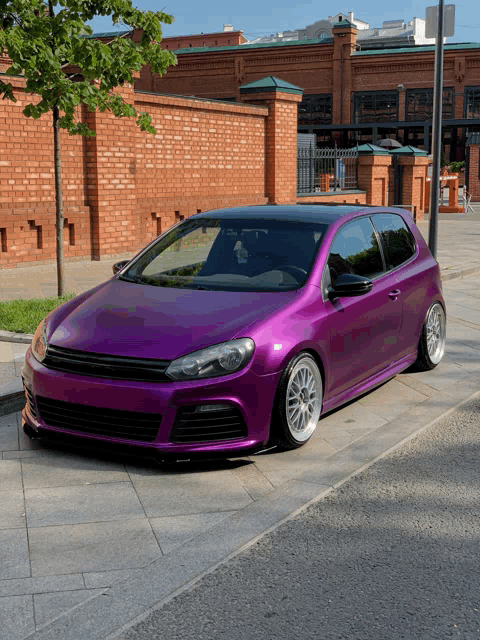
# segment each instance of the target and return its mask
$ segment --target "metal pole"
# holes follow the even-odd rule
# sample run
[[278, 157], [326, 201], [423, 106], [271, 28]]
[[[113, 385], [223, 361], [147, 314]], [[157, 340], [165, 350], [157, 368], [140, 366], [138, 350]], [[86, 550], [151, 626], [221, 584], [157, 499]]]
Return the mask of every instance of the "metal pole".
[[433, 169], [431, 187], [431, 197], [429, 231], [429, 248], [435, 260], [437, 253], [438, 217], [438, 202], [439, 194], [442, 130], [443, 75], [444, 17], [444, 0], [439, 0], [438, 13], [438, 25], [436, 42], [435, 65], [434, 104], [433, 122], [432, 131]]

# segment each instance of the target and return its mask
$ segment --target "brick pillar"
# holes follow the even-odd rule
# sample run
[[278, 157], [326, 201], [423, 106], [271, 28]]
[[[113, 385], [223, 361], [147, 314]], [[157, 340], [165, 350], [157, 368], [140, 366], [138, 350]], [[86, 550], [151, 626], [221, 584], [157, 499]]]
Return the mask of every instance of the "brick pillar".
[[[88, 138], [87, 149], [87, 199], [91, 214], [91, 225], [92, 260], [99, 260], [102, 256], [111, 255], [137, 250], [143, 245], [144, 239], [140, 232], [136, 200], [135, 162], [137, 135], [149, 135], [139, 133], [134, 118], [116, 118], [111, 113], [98, 111], [87, 114], [87, 120], [90, 127], [96, 131], [96, 137]], [[126, 85], [118, 90], [128, 102], [133, 103], [134, 94], [132, 85]]]
[[266, 164], [266, 196], [270, 204], [292, 204], [297, 202], [297, 150], [298, 104], [302, 99], [302, 89], [271, 76], [262, 80], [251, 83], [240, 88], [241, 101], [268, 107], [268, 116], [266, 120], [265, 152]]
[[403, 166], [402, 197], [402, 203], [406, 205], [412, 205], [416, 207], [417, 221], [423, 220], [426, 209], [426, 184], [429, 160], [426, 156], [415, 156], [400, 155], [398, 159], [399, 164]]
[[334, 38], [333, 69], [333, 122], [341, 124], [346, 123], [348, 124], [352, 122], [351, 106], [352, 78], [352, 72], [351, 55], [356, 49], [356, 40], [358, 31], [355, 25], [346, 20], [342, 21], [333, 25], [332, 31]]
[[480, 202], [480, 144], [471, 143], [468, 148], [469, 152], [468, 181], [467, 190], [470, 195], [473, 202]]
[[367, 204], [379, 206], [388, 206], [389, 178], [389, 168], [392, 162], [391, 155], [359, 155], [358, 162], [358, 188], [367, 192], [366, 199]]

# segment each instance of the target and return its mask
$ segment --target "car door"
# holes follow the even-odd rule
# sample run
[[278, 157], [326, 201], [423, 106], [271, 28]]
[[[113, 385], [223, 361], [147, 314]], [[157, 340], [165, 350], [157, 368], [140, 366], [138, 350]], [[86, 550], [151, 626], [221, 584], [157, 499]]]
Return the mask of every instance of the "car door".
[[[368, 293], [358, 297], [341, 297], [333, 298], [325, 297], [325, 307], [328, 317], [329, 337], [329, 371], [327, 383], [329, 397], [334, 397], [390, 365], [393, 360], [402, 320], [402, 305], [395, 279], [385, 272], [385, 264], [378, 238], [370, 217], [366, 216], [346, 223], [335, 236], [329, 254], [324, 277], [333, 284], [341, 273], [351, 273], [365, 276], [373, 281], [373, 289]], [[326, 280], [321, 289], [325, 291]]]
[[396, 359], [414, 353], [418, 346], [419, 332], [424, 316], [423, 310], [424, 302], [428, 296], [428, 286], [430, 277], [424, 265], [415, 259], [418, 253], [415, 239], [407, 225], [400, 215], [391, 213], [382, 213], [372, 215], [373, 223], [381, 239], [387, 268], [396, 279], [402, 302], [403, 318], [397, 348]]

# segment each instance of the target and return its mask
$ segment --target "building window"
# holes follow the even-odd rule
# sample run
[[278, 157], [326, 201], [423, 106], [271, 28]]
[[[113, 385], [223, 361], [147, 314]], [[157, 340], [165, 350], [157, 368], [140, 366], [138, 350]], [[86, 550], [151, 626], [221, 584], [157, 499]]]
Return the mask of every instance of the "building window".
[[302, 101], [299, 105], [298, 120], [298, 125], [317, 125], [332, 124], [332, 94], [311, 94], [309, 95], [304, 95]]
[[[433, 89], [410, 89], [406, 91], [406, 120], [411, 121], [424, 121], [433, 119]], [[454, 118], [454, 87], [443, 88], [442, 119], [450, 119]]]
[[398, 92], [394, 91], [373, 92], [354, 92], [354, 124], [374, 122], [386, 122], [398, 120]]
[[218, 40], [215, 40], [215, 46], [218, 46]]
[[474, 118], [480, 118], [480, 86], [465, 87], [465, 117], [469, 119]]

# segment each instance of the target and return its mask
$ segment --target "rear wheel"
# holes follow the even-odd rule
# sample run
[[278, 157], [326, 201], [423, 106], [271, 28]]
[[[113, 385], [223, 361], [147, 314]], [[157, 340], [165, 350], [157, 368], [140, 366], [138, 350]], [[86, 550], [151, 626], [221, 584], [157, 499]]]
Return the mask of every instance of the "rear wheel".
[[306, 352], [302, 352], [292, 359], [282, 375], [277, 392], [276, 404], [273, 415], [273, 433], [276, 444], [282, 449], [292, 449], [300, 447], [312, 437], [321, 413], [323, 393], [323, 387], [321, 374], [313, 357]]
[[446, 339], [446, 319], [445, 312], [442, 306], [439, 302], [434, 302], [428, 310], [422, 329], [421, 336], [419, 342], [417, 359], [412, 368], [417, 371], [424, 371], [433, 369], [439, 364], [444, 354]]

